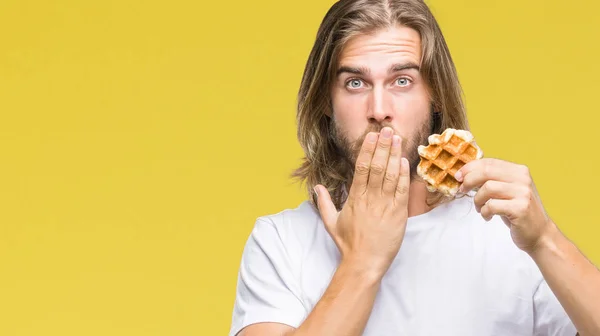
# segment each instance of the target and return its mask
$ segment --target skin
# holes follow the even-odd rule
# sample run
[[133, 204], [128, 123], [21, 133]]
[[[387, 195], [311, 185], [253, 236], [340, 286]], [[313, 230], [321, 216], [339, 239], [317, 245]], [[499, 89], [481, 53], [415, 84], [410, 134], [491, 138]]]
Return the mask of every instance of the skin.
[[[336, 144], [345, 151], [354, 164], [366, 136], [370, 132], [379, 132], [385, 127], [390, 127], [394, 134], [402, 138], [402, 155], [409, 160], [411, 176], [416, 176], [416, 167], [420, 160], [417, 150], [418, 145], [426, 144], [430, 129], [431, 113], [431, 99], [427, 86], [418, 69], [421, 57], [420, 36], [415, 30], [401, 26], [379, 31], [370, 35], [359, 35], [348, 42], [341, 54], [338, 66], [338, 75], [331, 89], [333, 112], [333, 119], [335, 123]], [[412, 181], [410, 186], [409, 217], [431, 210], [426, 204], [427, 191], [424, 182]], [[385, 164], [370, 168], [385, 172]]]
[[480, 188], [474, 197], [475, 207], [484, 219], [489, 221], [493, 216], [500, 216], [505, 224], [510, 228], [512, 238], [517, 247], [529, 254], [541, 271], [543, 276], [579, 332], [578, 335], [600, 335], [600, 272], [559, 229], [546, 212], [537, 191], [529, 170], [526, 166], [491, 158], [485, 158], [467, 163], [458, 171], [457, 179], [462, 182], [461, 191], [466, 192], [475, 188]]
[[[297, 329], [278, 323], [259, 323], [247, 327], [239, 334], [247, 336], [272, 335], [361, 335], [368, 320], [381, 280], [400, 248], [404, 236], [407, 218], [430, 210], [425, 203], [427, 192], [423, 183], [410, 178], [416, 150], [429, 124], [430, 100], [427, 89], [417, 69], [409, 68], [398, 71], [390, 71], [394, 66], [419, 65], [421, 47], [418, 32], [398, 25], [369, 35], [360, 35], [350, 40], [343, 51], [338, 66], [340, 72], [331, 92], [338, 144], [348, 149], [360, 147], [358, 152], [348, 152], [356, 167], [348, 199], [341, 211], [337, 212], [326, 189], [320, 185], [316, 187], [319, 210], [325, 226], [341, 253], [341, 262], [328, 288], [302, 325]], [[463, 193], [479, 187], [474, 199], [477, 209], [486, 220], [498, 214], [510, 229], [514, 243], [533, 258], [551, 288], [582, 335], [600, 335], [600, 273], [559, 230], [545, 212], [528, 169], [524, 166], [496, 159], [485, 159], [471, 162], [462, 167], [457, 177], [462, 183]]]

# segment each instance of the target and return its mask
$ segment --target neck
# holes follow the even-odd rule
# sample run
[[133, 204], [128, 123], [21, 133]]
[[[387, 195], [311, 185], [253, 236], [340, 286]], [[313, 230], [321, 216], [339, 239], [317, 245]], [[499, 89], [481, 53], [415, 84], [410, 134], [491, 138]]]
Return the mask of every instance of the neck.
[[412, 181], [409, 188], [408, 213], [408, 217], [418, 216], [432, 210], [434, 206], [429, 206], [426, 201], [429, 193], [426, 187], [426, 182], [420, 181]]

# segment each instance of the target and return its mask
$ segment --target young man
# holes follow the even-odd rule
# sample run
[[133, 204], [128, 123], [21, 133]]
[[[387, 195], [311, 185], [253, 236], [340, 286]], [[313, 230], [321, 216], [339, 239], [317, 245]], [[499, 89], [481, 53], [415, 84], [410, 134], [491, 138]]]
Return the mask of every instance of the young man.
[[312, 198], [298, 207], [258, 219], [243, 252], [230, 335], [258, 336], [269, 335], [573, 335], [600, 335], [600, 272], [566, 239], [545, 212], [526, 166], [487, 157], [464, 165], [456, 176], [467, 196], [449, 200], [427, 191], [425, 184], [415, 173], [419, 158], [416, 148], [431, 134], [450, 128], [469, 130], [454, 64], [436, 20], [422, 0], [343, 0], [333, 5], [322, 23], [303, 76], [299, 96], [298, 116], [299, 138], [306, 155], [305, 163], [293, 174], [306, 182]]

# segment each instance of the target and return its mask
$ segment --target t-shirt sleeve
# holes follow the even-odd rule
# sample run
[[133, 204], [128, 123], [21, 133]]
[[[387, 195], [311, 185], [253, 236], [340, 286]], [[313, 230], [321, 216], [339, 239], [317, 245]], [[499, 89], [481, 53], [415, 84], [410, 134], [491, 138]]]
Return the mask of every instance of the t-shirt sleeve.
[[243, 251], [241, 263], [238, 274], [236, 293], [231, 327], [229, 335], [233, 336], [248, 325], [263, 322], [273, 322], [285, 324], [297, 328], [305, 318], [306, 312], [300, 297], [297, 281], [293, 275], [293, 266], [288, 257], [288, 253], [282, 240], [281, 234], [272, 222], [265, 219], [258, 219], [247, 241]]
[[534, 295], [534, 336], [574, 336], [577, 334], [577, 330], [558, 300], [544, 279], [542, 280]]

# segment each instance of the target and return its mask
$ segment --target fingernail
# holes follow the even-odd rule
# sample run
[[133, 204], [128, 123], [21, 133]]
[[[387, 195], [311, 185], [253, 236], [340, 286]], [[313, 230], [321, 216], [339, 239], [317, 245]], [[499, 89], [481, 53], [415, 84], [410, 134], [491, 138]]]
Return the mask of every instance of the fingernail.
[[393, 138], [392, 143], [393, 147], [398, 147], [400, 142], [400, 137], [398, 135], [394, 135]]
[[392, 131], [391, 129], [386, 127], [382, 130], [382, 134], [384, 138], [390, 138], [392, 135]]
[[368, 137], [368, 141], [372, 143], [375, 143], [377, 140], [378, 135], [375, 133], [369, 133], [367, 139]]
[[459, 171], [455, 173], [455, 176], [454, 176], [457, 181], [462, 182], [462, 173], [463, 172]]
[[317, 186], [314, 186], [313, 189], [315, 193], [315, 194], [318, 198], [318, 190]]
[[403, 157], [401, 159], [401, 169], [405, 169], [405, 171], [409, 171], [410, 167], [410, 164], [407, 158]]

